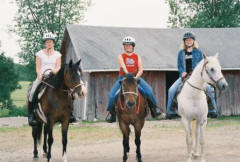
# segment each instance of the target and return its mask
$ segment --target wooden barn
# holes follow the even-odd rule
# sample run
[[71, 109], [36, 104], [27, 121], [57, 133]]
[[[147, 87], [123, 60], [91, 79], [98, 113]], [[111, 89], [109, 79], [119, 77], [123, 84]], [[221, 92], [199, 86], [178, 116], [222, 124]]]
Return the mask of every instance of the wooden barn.
[[68, 63], [71, 59], [75, 62], [81, 58], [82, 60], [81, 66], [84, 73], [84, 79], [87, 85], [88, 91], [87, 97], [83, 99], [79, 99], [75, 101], [75, 114], [80, 118], [84, 120], [105, 119], [106, 115], [106, 109], [108, 98], [108, 94], [118, 75], [118, 69], [117, 56], [123, 52], [122, 43], [122, 38], [129, 35], [136, 39], [136, 45], [135, 52], [142, 56], [144, 71], [143, 78], [152, 86], [155, 95], [158, 101], [158, 106], [165, 111], [167, 100], [167, 95], [168, 89], [178, 77], [177, 66], [177, 54], [181, 46], [183, 33], [190, 30], [193, 31], [202, 51], [208, 55], [213, 55], [218, 51], [219, 57], [223, 72], [229, 84], [229, 88], [217, 101], [219, 115], [240, 115], [240, 28], [212, 28], [178, 29], [165, 29], [143, 28], [98, 27], [75, 25], [67, 25], [61, 47], [61, 52], [63, 55], [63, 60]]

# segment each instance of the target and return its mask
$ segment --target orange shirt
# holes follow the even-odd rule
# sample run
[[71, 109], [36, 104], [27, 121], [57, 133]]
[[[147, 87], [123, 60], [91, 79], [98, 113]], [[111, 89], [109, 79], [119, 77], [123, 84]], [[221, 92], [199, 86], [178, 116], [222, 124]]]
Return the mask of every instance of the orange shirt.
[[[134, 53], [131, 55], [130, 56], [125, 53], [124, 53], [120, 56], [122, 56], [123, 60], [127, 70], [128, 70], [128, 72], [132, 74], [136, 74], [138, 71], [138, 55]], [[122, 76], [124, 75], [123, 69], [121, 68], [120, 67], [119, 75]]]

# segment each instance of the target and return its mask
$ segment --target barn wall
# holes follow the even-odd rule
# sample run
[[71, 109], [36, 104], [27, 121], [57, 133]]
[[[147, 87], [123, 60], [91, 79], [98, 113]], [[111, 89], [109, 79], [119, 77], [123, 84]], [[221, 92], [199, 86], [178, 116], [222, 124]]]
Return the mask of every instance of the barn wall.
[[240, 115], [240, 71], [224, 71], [223, 73], [227, 81], [229, 86], [227, 91], [222, 94], [220, 98], [218, 98], [217, 102], [218, 108], [218, 112], [222, 115], [226, 116], [233, 115]]
[[[117, 72], [97, 72], [95, 73], [91, 73], [89, 79], [90, 77], [89, 84], [89, 88], [88, 109], [88, 120], [93, 120], [94, 118], [101, 119], [105, 119], [105, 118], [107, 114], [106, 109], [108, 101], [108, 94], [111, 89], [117, 78], [118, 74]], [[165, 109], [165, 102], [166, 98], [165, 94], [165, 73], [163, 72], [144, 72], [143, 77], [152, 87], [153, 89], [158, 102], [158, 106]]]

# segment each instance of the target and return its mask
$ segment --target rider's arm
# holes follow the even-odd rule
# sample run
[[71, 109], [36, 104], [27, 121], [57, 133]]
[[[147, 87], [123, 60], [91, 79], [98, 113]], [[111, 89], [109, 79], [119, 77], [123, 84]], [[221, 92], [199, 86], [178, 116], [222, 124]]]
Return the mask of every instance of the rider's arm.
[[128, 74], [128, 71], [123, 60], [122, 56], [120, 54], [118, 57], [118, 61], [120, 68], [122, 68], [124, 73], [127, 74]]
[[42, 80], [41, 67], [41, 60], [39, 56], [36, 56], [36, 72], [39, 80]]
[[55, 70], [54, 68], [52, 71], [55, 75], [60, 69], [61, 67], [61, 57], [59, 57], [56, 62]]
[[180, 77], [183, 77], [183, 74], [185, 76], [187, 74], [184, 67], [183, 59], [182, 55], [182, 51], [179, 51], [178, 56], [178, 62], [177, 60], [179, 75], [180, 73]]
[[137, 80], [140, 76], [141, 78], [142, 72], [143, 74], [143, 69], [141, 57], [139, 55], [138, 58], [138, 73], [136, 75]]

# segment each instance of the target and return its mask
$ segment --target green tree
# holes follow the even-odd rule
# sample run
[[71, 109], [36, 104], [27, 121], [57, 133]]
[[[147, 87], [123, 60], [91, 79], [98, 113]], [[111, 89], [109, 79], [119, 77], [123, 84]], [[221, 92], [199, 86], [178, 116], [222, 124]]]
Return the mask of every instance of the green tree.
[[238, 0], [167, 0], [170, 9], [169, 24], [172, 27], [190, 27], [194, 28], [199, 27], [205, 27], [210, 28], [217, 27], [221, 28], [226, 27], [236, 27], [240, 26], [240, 1]]
[[30, 81], [32, 77], [29, 72], [29, 67], [28, 69], [27, 65], [17, 64], [15, 64], [16, 70], [18, 74], [18, 81]]
[[63, 37], [65, 27], [67, 24], [78, 23], [84, 19], [84, 15], [87, 8], [90, 4], [91, 0], [15, 0], [18, 7], [18, 11], [15, 18], [16, 24], [12, 30], [20, 36], [20, 40], [19, 40], [21, 51], [23, 51], [18, 54], [21, 60], [24, 65], [25, 63], [32, 80], [36, 77], [35, 68], [35, 56], [36, 52], [43, 48], [43, 44], [42, 39], [44, 32], [52, 32], [56, 34], [57, 38], [56, 37], [55, 48], [57, 50], [59, 50], [61, 45], [61, 41]]
[[9, 108], [10, 105], [11, 107], [11, 100], [10, 96], [11, 92], [18, 88], [18, 75], [15, 68], [15, 64], [14, 64], [13, 60], [5, 56], [3, 52], [0, 55], [0, 76], [1, 74], [0, 81], [0, 101], [1, 107], [5, 107]]

